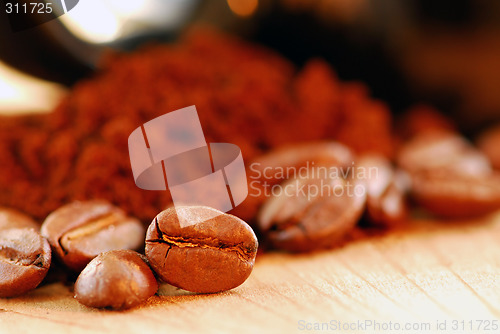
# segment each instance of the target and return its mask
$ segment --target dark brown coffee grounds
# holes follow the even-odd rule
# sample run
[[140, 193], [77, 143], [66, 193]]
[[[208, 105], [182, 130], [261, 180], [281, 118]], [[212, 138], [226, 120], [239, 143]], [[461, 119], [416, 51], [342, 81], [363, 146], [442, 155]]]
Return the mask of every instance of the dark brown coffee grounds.
[[110, 54], [103, 60], [101, 68], [90, 78], [83, 80], [74, 86], [71, 93], [51, 114], [38, 116], [4, 117], [0, 118], [0, 205], [18, 209], [41, 220], [58, 207], [73, 200], [107, 199], [147, 223], [171, 202], [169, 192], [144, 191], [135, 186], [130, 167], [127, 144], [128, 135], [141, 124], [162, 114], [191, 105], [196, 105], [208, 142], [229, 142], [239, 145], [247, 162], [264, 151], [282, 144], [320, 139], [336, 139], [350, 146], [357, 152], [375, 151], [387, 156], [392, 156], [391, 119], [387, 105], [370, 98], [363, 84], [345, 84], [339, 81], [328, 64], [320, 60], [312, 60], [299, 71], [285, 59], [269, 50], [214, 32], [197, 30], [186, 35], [177, 44], [149, 46], [130, 54]]

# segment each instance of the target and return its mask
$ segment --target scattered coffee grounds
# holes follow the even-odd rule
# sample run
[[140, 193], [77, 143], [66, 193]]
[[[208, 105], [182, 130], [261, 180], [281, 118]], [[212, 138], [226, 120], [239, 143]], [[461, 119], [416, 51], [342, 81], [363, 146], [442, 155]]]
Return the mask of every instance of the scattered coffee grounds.
[[390, 112], [384, 103], [371, 99], [365, 86], [358, 83], [345, 84], [339, 81], [331, 67], [321, 60], [312, 60], [300, 70], [280, 56], [267, 49], [212, 31], [197, 30], [187, 34], [176, 44], [149, 46], [130, 54], [110, 54], [103, 61], [101, 67], [93, 77], [80, 82], [73, 87], [72, 92], [51, 114], [39, 116], [1, 117], [0, 125], [0, 205], [18, 209], [40, 220], [61, 206], [74, 200], [106, 199], [147, 223], [172, 201], [168, 192], [143, 191], [135, 186], [128, 157], [127, 139], [130, 133], [143, 123], [168, 112], [191, 105], [196, 105], [208, 142], [230, 142], [239, 145], [247, 162], [263, 152], [282, 144], [321, 139], [335, 139], [348, 145], [356, 152], [377, 152], [387, 157], [394, 155]]

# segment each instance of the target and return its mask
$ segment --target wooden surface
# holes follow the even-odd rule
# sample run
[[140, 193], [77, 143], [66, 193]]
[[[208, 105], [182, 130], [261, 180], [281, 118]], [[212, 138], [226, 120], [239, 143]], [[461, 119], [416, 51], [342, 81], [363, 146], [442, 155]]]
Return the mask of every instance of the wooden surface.
[[[102, 311], [87, 308], [74, 301], [70, 288], [58, 283], [44, 286], [23, 297], [0, 300], [0, 332], [75, 333], [95, 332], [124, 334], [133, 332], [150, 333], [265, 333], [322, 332], [305, 329], [318, 323], [353, 322], [377, 321], [382, 326], [392, 324], [419, 326], [421, 330], [414, 332], [443, 333], [479, 332], [486, 324], [477, 321], [500, 319], [500, 214], [475, 222], [449, 223], [413, 222], [410, 230], [392, 232], [386, 235], [351, 242], [338, 249], [311, 254], [299, 255], [272, 253], [260, 255], [253, 273], [243, 285], [229, 292], [211, 295], [193, 295], [166, 286], [144, 306], [124, 312]], [[453, 320], [465, 321], [466, 330], [452, 331]], [[370, 333], [372, 328], [353, 328], [348, 333]], [[438, 320], [447, 322], [447, 330], [440, 331], [435, 327]], [[333, 327], [325, 328], [325, 332], [341, 332]], [[469, 319], [474, 321], [472, 330], [467, 328]], [[497, 333], [490, 324], [490, 329], [481, 332]], [[429, 330], [422, 330], [427, 323], [431, 326]], [[412, 332], [400, 330], [391, 333]]]

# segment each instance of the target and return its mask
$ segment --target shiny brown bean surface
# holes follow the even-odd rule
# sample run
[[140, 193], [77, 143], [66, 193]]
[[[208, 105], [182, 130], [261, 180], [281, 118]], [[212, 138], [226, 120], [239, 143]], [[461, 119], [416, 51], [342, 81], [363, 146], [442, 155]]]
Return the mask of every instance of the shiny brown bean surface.
[[84, 269], [79, 276], [75, 284], [75, 298], [81, 303], [89, 307], [119, 309], [127, 309], [138, 305], [144, 302], [150, 297], [156, 293], [158, 289], [158, 283], [153, 273], [140, 254], [130, 250], [115, 250], [100, 254], [91, 261]]
[[96, 200], [84, 202], [74, 202], [60, 208], [49, 215], [43, 223], [41, 230], [42, 235], [46, 237], [57, 255], [68, 267], [76, 271], [83, 269], [87, 263], [100, 253], [118, 249], [138, 249], [144, 242], [144, 229], [142, 225], [137, 219], [126, 216], [123, 211], [107, 202]]
[[247, 171], [247, 175], [249, 183], [249, 195], [243, 204], [233, 210], [231, 213], [250, 221], [253, 225], [255, 222], [255, 217], [259, 208], [268, 196], [266, 194], [271, 186], [285, 181], [289, 178], [287, 174], [298, 172], [308, 168], [325, 165], [332, 166], [338, 166], [344, 168], [351, 166], [354, 160], [354, 155], [348, 147], [336, 141], [314, 141], [312, 142], [298, 143], [286, 145], [275, 149], [257, 158], [249, 164]]
[[32, 228], [38, 231], [40, 227], [32, 218], [22, 213], [12, 209], [0, 207], [0, 230], [4, 230], [12, 228]]
[[275, 248], [295, 252], [300, 252], [332, 247], [339, 244], [357, 223], [365, 207], [366, 191], [364, 184], [354, 178], [343, 179], [343, 178], [304, 177], [291, 179], [280, 185], [280, 193], [269, 198], [262, 207], [258, 217], [259, 227], [265, 236]]
[[37, 287], [46, 275], [50, 266], [51, 260], [51, 250], [47, 241], [32, 228], [13, 228], [4, 230], [0, 234], [0, 297], [11, 297], [20, 295], [29, 291]]
[[163, 281], [188, 291], [203, 293], [212, 293], [232, 289], [243, 283], [248, 277], [253, 269], [258, 245], [257, 239], [252, 229], [243, 220], [208, 207], [195, 206], [170, 208], [158, 214], [147, 230], [145, 252], [151, 267]]

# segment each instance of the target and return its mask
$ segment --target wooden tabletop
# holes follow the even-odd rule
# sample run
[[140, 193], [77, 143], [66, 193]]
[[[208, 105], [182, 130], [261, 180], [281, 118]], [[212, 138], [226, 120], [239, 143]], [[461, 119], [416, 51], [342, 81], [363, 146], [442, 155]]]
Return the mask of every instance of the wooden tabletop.
[[405, 326], [417, 329], [413, 332], [442, 333], [499, 333], [500, 311], [500, 215], [494, 215], [474, 222], [447, 222], [413, 221], [408, 229], [392, 232], [385, 235], [360, 239], [337, 249], [310, 254], [299, 255], [270, 253], [259, 256], [253, 273], [243, 285], [231, 291], [210, 295], [193, 295], [166, 285], [145, 306], [122, 312], [94, 310], [81, 305], [73, 299], [71, 288], [58, 283], [46, 285], [22, 297], [11, 299], [0, 299], [0, 332], [75, 333], [99, 332], [106, 333], [287, 333], [336, 332], [359, 333], [382, 332], [409, 333]]

